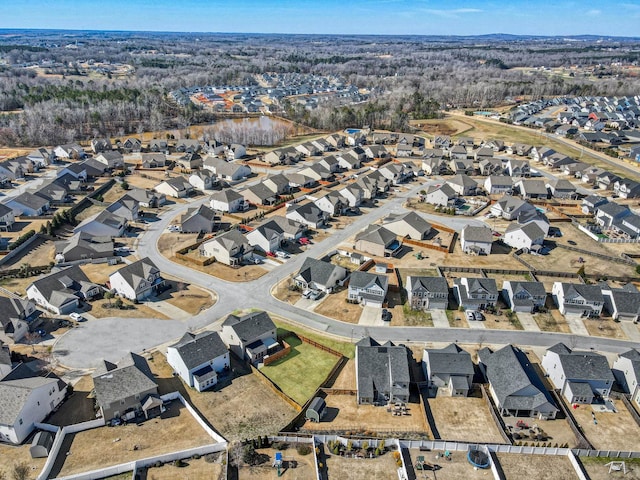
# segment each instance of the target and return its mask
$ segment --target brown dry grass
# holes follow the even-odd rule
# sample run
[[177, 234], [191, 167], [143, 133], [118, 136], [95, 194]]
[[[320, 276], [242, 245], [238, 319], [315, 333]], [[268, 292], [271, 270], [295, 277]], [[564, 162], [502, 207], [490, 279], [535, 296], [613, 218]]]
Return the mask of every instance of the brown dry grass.
[[562, 314], [557, 309], [553, 309], [545, 313], [540, 313], [534, 314], [533, 318], [540, 329], [544, 331], [562, 333], [570, 333], [571, 331]]
[[149, 174], [156, 178], [145, 178], [141, 176], [136, 174], [127, 176], [127, 183], [133, 188], [149, 189], [153, 189], [158, 184], [165, 180], [164, 174], [163, 172], [159, 172], [154, 174]]
[[334, 383], [332, 387], [336, 389], [347, 389], [351, 390], [356, 389], [355, 363], [355, 359], [350, 359], [343, 367], [338, 377]]
[[165, 278], [166, 284], [172, 287], [155, 298], [164, 301], [193, 315], [197, 314], [213, 305], [216, 302], [210, 293], [202, 289], [195, 286], [179, 280]]
[[322, 301], [314, 310], [317, 313], [331, 318], [338, 319], [344, 322], [353, 323], [358, 323], [363, 308], [358, 304], [349, 303], [346, 301], [348, 293], [348, 289], [346, 288], [338, 292], [329, 295], [325, 295]]
[[179, 390], [183, 395], [220, 434], [230, 441], [248, 438], [254, 438], [258, 435], [269, 435], [280, 430], [295, 416], [296, 412], [290, 405], [286, 403], [254, 375], [249, 371], [246, 365], [239, 363], [232, 355], [231, 364], [234, 373], [231, 383], [205, 392], [198, 392], [185, 386], [179, 377], [175, 377], [163, 354], [155, 353], [149, 363], [158, 383], [161, 394]]
[[109, 276], [113, 273], [127, 265], [124, 264], [110, 265], [106, 263], [94, 264], [90, 263], [79, 266], [80, 268], [87, 276], [92, 282], [104, 285], [109, 280]]
[[448, 440], [489, 443], [503, 443], [504, 441], [492, 417], [484, 399], [471, 397], [463, 398], [443, 396], [427, 400], [432, 412], [441, 438]]
[[336, 395], [330, 394], [325, 399], [328, 409], [328, 414], [321, 423], [306, 422], [303, 428], [310, 431], [373, 432], [381, 431], [386, 432], [408, 432], [432, 435], [426, 423], [424, 414], [419, 403], [408, 403], [409, 415], [401, 416], [394, 416], [386, 407], [367, 405], [358, 405], [356, 395]]
[[52, 242], [46, 241], [42, 242], [38, 240], [37, 243], [40, 243], [36, 247], [28, 251], [27, 253], [8, 262], [4, 266], [7, 268], [18, 268], [23, 264], [28, 264], [32, 266], [42, 266], [47, 265], [54, 260], [55, 254], [55, 247]]
[[290, 288], [293, 284], [291, 278], [287, 278], [280, 281], [272, 290], [273, 296], [279, 300], [292, 304], [294, 304], [302, 298], [302, 292], [299, 290], [294, 290]]
[[38, 277], [31, 277], [27, 278], [6, 278], [0, 279], [0, 285], [6, 289], [16, 293], [22, 296], [26, 295], [26, 288]]
[[370, 480], [386, 480], [397, 477], [397, 466], [390, 452], [379, 457], [368, 459], [347, 458], [333, 455], [327, 458], [327, 469], [330, 478], [345, 480], [365, 479]]
[[184, 467], [177, 467], [170, 463], [166, 464], [161, 467], [152, 467], [147, 469], [146, 478], [157, 480], [173, 480], [177, 478], [186, 478], [190, 480], [214, 480], [220, 478], [223, 472], [223, 465], [220, 463], [207, 463], [203, 457], [199, 459], [187, 459], [183, 461], [188, 465]]
[[25, 464], [30, 468], [33, 473], [33, 478], [35, 478], [36, 472], [41, 471], [44, 466], [46, 458], [42, 458], [32, 459], [29, 450], [31, 445], [29, 441], [25, 444], [16, 446], [0, 443], [0, 473], [4, 471], [7, 475], [7, 479], [10, 478], [10, 473], [15, 465]]
[[117, 317], [126, 318], [153, 318], [165, 320], [170, 319], [167, 316], [143, 304], [135, 304], [129, 300], [122, 298], [124, 309], [110, 308], [108, 307], [109, 303], [113, 304], [114, 300], [98, 300], [91, 303], [90, 302], [91, 308], [88, 313], [97, 318]]
[[622, 471], [613, 471], [609, 474], [609, 468], [606, 464], [612, 461], [619, 461], [622, 459], [603, 457], [579, 457], [579, 460], [585, 469], [588, 476], [591, 480], [614, 480], [618, 479], [631, 480], [640, 480], [640, 459], [624, 459], [626, 470], [626, 474]]
[[485, 318], [484, 324], [487, 329], [512, 330], [510, 331], [520, 330], [524, 329], [515, 315], [511, 320], [504, 314], [500, 316], [489, 314], [484, 314]]
[[571, 480], [579, 478], [576, 473], [567, 457], [547, 455], [525, 455], [507, 454], [497, 453], [498, 460], [507, 478], [526, 478], [532, 480], [537, 479], [541, 480], [551, 478], [555, 480]]
[[410, 453], [414, 467], [416, 465], [417, 457], [422, 456], [429, 464], [438, 466], [437, 474], [434, 474], [429, 471], [424, 471], [423, 475], [417, 477], [421, 480], [426, 479], [430, 480], [434, 475], [437, 480], [458, 480], [462, 479], [469, 480], [488, 480], [494, 478], [490, 470], [475, 469], [467, 460], [465, 452], [451, 452], [449, 459], [443, 457], [444, 451], [421, 452], [416, 449], [411, 449]]
[[159, 250], [162, 255], [170, 259], [175, 253], [177, 251], [181, 249], [194, 244], [197, 240], [198, 234], [167, 233], [163, 233], [160, 237], [157, 244]]
[[582, 405], [575, 409], [572, 409], [572, 413], [578, 423], [582, 427], [587, 438], [593, 445], [597, 449], [606, 450], [636, 451], [640, 450], [640, 436], [638, 436], [638, 427], [630, 413], [621, 401], [613, 401], [618, 413], [594, 413], [598, 424], [594, 424], [591, 414], [593, 410], [589, 405]]
[[[58, 475], [62, 476], [147, 457], [209, 444], [216, 443], [198, 424], [183, 406], [175, 400], [169, 406], [167, 411], [159, 418], [148, 420], [140, 425], [130, 424], [117, 427], [102, 427], [85, 431], [70, 435], [70, 444], [65, 441], [59, 455], [64, 461]], [[135, 451], [134, 446], [138, 447]]]
[[[244, 466], [239, 469], [239, 478], [243, 480], [247, 479], [262, 480], [275, 480], [279, 478], [293, 480], [315, 480], [316, 478], [314, 459], [312, 454], [303, 456], [298, 453], [294, 447], [294, 445], [290, 445], [286, 450], [282, 451], [284, 463], [284, 467], [281, 471], [282, 475], [278, 477], [278, 471], [272, 466], [277, 450], [273, 449], [257, 449], [256, 452], [268, 455], [269, 460], [262, 465], [254, 466]], [[295, 461], [297, 465], [295, 469], [287, 468], [287, 462]]]
[[617, 323], [610, 318], [601, 318], [599, 319], [583, 319], [583, 322], [590, 335], [595, 336], [599, 336], [611, 338], [627, 340], [628, 338], [621, 328], [620, 323]]

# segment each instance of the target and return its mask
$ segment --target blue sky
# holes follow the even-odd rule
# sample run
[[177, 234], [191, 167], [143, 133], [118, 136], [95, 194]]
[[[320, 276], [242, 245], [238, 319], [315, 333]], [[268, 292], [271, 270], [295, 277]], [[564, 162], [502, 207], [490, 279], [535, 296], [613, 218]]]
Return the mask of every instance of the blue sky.
[[640, 0], [624, 0], [620, 3], [609, 0], [544, 0], [478, 1], [413, 0], [166, 0], [0, 0], [0, 28], [38, 28], [207, 32], [382, 34], [467, 35], [494, 33], [549, 35], [563, 35], [584, 34], [634, 36], [640, 35]]

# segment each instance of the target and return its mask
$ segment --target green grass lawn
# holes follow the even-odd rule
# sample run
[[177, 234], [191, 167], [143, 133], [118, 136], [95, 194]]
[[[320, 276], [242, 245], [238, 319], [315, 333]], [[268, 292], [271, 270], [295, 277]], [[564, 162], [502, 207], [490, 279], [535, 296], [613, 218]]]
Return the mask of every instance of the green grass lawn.
[[293, 332], [298, 333], [325, 346], [341, 353], [348, 358], [355, 358], [355, 345], [347, 341], [342, 341], [326, 335], [323, 335], [312, 330], [285, 322], [277, 318], [272, 317], [272, 318], [278, 329], [278, 335], [286, 334], [286, 332]]
[[284, 339], [291, 347], [291, 352], [285, 357], [270, 365], [262, 367], [260, 371], [282, 389], [285, 393], [302, 406], [314, 393], [327, 376], [339, 359], [335, 356], [323, 351], [306, 343], [302, 343], [297, 337], [290, 336]]

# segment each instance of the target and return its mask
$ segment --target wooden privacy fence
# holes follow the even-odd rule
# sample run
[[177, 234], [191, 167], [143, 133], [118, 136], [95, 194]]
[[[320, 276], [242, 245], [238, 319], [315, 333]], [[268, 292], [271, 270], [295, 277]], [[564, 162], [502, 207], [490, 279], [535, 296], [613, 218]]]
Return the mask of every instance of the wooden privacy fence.
[[438, 251], [446, 253], [450, 252], [449, 251], [449, 247], [438, 245], [436, 245], [416, 240], [408, 239], [410, 238], [406, 238], [402, 240], [404, 244], [415, 246], [426, 249]]
[[284, 357], [288, 355], [291, 351], [291, 346], [283, 340], [281, 342], [284, 348], [281, 350], [265, 358], [263, 362], [264, 366], [267, 366], [272, 364]]

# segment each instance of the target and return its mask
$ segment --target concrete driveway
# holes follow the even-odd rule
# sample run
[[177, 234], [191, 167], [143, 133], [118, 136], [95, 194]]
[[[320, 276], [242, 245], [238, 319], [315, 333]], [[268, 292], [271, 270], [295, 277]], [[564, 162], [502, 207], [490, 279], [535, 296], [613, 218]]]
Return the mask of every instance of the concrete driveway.
[[581, 315], [577, 314], [569, 314], [569, 313], [564, 316], [570, 329], [573, 334], [580, 335], [588, 336], [589, 333], [584, 324]]
[[447, 316], [445, 311], [440, 309], [435, 309], [430, 311], [432, 318], [433, 323], [435, 328], [449, 328], [449, 324]]
[[364, 306], [359, 320], [358, 325], [369, 326], [385, 326], [389, 323], [382, 321], [382, 309], [379, 307], [368, 306]]
[[518, 312], [517, 315], [518, 319], [525, 330], [530, 331], [540, 331], [540, 329], [533, 317], [533, 314], [524, 312]]

